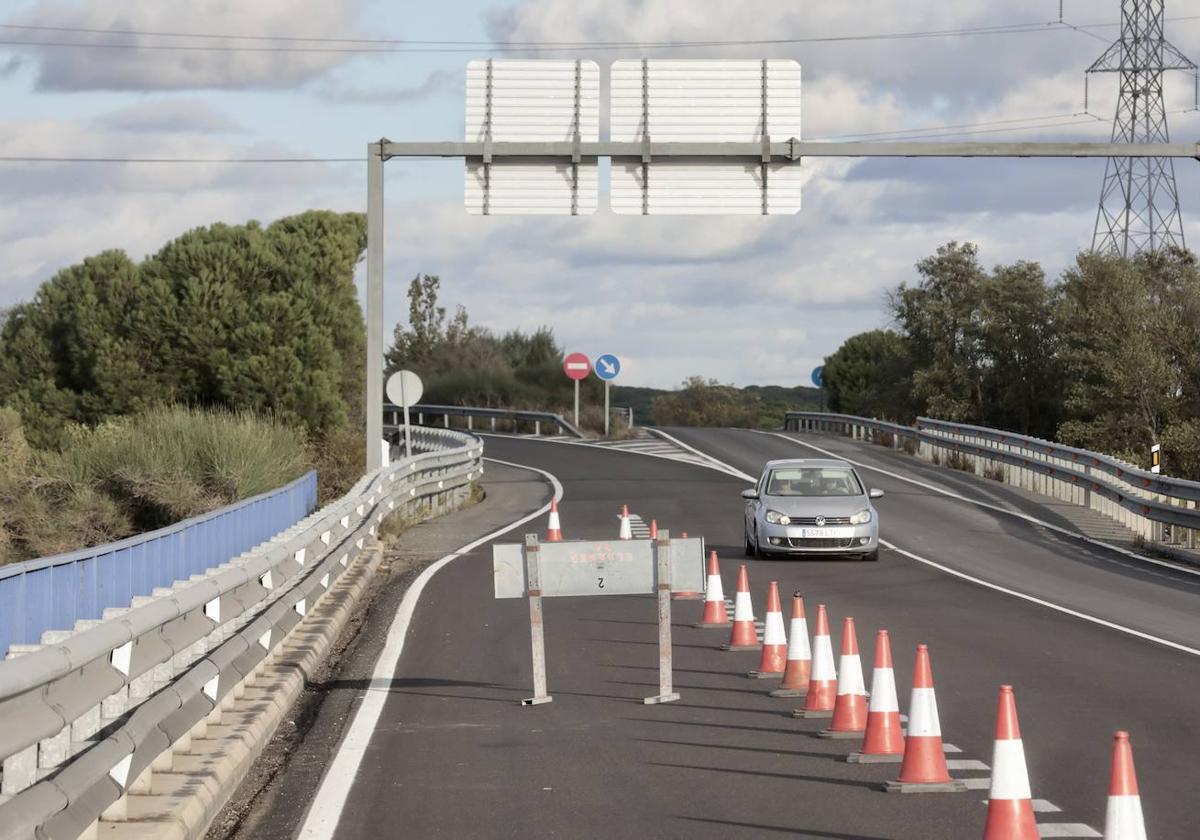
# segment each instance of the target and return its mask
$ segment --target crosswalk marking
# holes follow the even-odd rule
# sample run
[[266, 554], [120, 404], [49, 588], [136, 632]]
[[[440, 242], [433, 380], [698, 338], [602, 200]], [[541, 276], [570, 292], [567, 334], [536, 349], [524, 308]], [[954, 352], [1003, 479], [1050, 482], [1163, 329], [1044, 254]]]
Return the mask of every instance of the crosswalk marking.
[[1043, 838], [1079, 837], [1088, 838], [1096, 838], [1104, 836], [1086, 824], [1074, 823], [1038, 823], [1039, 836]]

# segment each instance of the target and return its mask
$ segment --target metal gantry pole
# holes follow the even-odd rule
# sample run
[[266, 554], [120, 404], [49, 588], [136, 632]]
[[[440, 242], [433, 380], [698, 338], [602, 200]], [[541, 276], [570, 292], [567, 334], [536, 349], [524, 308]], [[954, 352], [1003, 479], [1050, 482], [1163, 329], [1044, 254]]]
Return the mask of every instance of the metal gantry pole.
[[[367, 259], [366, 282], [366, 358], [365, 421], [366, 471], [371, 472], [382, 466], [383, 378], [384, 227], [384, 151], [387, 141], [383, 140], [368, 145]], [[406, 407], [406, 440], [407, 444], [407, 411]]]

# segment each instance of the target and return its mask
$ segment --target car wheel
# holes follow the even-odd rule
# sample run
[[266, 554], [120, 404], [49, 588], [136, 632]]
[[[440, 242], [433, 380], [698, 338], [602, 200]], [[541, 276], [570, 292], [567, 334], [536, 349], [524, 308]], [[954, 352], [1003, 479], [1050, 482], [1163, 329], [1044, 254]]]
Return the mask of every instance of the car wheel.
[[879, 552], [877, 548], [876, 550], [868, 554], [862, 555], [862, 559], [866, 561], [873, 562], [877, 562], [879, 559]]
[[755, 546], [751, 541], [747, 532], [744, 536], [744, 553], [746, 557], [754, 557], [755, 553]]

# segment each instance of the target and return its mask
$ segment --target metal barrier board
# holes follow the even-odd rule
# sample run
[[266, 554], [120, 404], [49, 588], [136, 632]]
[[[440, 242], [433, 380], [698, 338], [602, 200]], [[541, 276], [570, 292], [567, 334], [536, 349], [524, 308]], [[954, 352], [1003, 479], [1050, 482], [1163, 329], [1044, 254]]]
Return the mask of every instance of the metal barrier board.
[[[542, 597], [649, 594], [656, 593], [657, 579], [656, 547], [653, 541], [647, 540], [577, 541], [538, 544], [541, 589]], [[704, 592], [706, 581], [703, 558], [704, 543], [702, 538], [670, 539], [672, 592]], [[524, 555], [526, 546], [518, 544], [497, 544], [492, 547], [495, 598], [523, 598], [529, 594]]]

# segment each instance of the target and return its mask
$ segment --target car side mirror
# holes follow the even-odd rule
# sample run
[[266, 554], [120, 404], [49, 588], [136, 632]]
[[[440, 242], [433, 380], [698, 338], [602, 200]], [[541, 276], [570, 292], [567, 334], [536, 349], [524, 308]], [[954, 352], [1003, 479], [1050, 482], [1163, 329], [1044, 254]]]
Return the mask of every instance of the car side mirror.
[[876, 488], [870, 489], [868, 494], [870, 499], [877, 499], [882, 497], [886, 494], [882, 489]]
[[750, 500], [759, 499], [759, 493], [754, 489], [748, 489], [741, 492], [742, 499]]

